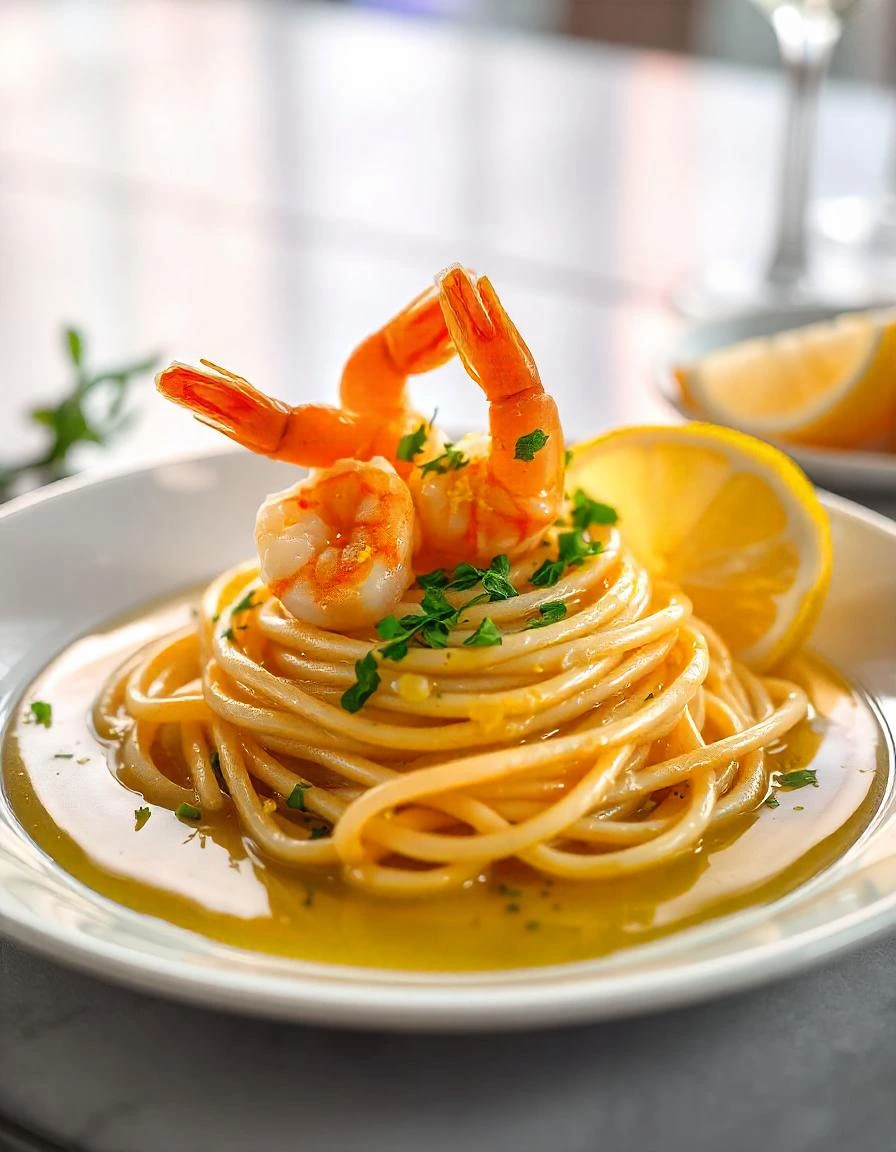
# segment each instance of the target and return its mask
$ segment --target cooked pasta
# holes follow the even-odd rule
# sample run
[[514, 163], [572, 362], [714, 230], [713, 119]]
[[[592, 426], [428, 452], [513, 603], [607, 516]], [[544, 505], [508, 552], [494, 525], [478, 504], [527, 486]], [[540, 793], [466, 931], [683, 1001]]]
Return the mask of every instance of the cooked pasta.
[[[758, 807], [770, 789], [765, 751], [807, 714], [803, 689], [780, 679], [759, 677], [733, 659], [717, 634], [694, 617], [689, 602], [675, 587], [653, 580], [627, 549], [618, 528], [591, 530], [600, 550], [570, 565], [550, 588], [530, 582], [546, 554], [542, 545], [505, 569], [513, 595], [486, 601], [481, 584], [455, 591], [443, 576], [441, 596], [457, 612], [443, 648], [410, 644], [398, 660], [385, 658], [383, 638], [372, 628], [351, 632], [329, 631], [294, 619], [261, 583], [255, 565], [242, 565], [216, 579], [203, 596], [196, 624], [136, 654], [108, 681], [95, 704], [94, 723], [100, 737], [118, 743], [119, 778], [152, 803], [210, 813], [232, 804], [248, 839], [264, 857], [283, 866], [337, 869], [354, 885], [384, 895], [425, 895], [462, 886], [500, 860], [514, 858], [537, 872], [572, 879], [606, 880], [658, 865], [697, 846], [709, 828]], [[415, 584], [396, 616], [419, 615], [426, 590]], [[350, 694], [372, 666], [378, 681], [360, 707]], [[554, 548], [556, 528], [543, 544]]]

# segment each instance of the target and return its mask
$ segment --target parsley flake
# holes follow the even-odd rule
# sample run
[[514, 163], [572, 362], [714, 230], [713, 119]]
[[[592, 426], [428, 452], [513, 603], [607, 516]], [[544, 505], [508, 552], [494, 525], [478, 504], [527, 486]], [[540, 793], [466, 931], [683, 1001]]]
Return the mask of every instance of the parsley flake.
[[771, 793], [762, 803], [767, 807], [774, 809], [779, 807], [780, 803], [775, 795]]
[[564, 453], [564, 467], [568, 468], [571, 462], [573, 457], [573, 453], [571, 449], [566, 449]]
[[515, 444], [514, 459], [529, 462], [533, 461], [535, 454], [544, 448], [550, 438], [542, 429], [536, 428], [531, 432], [519, 437]]
[[74, 758], [74, 753], [57, 753], [52, 757], [55, 759], [69, 760]]
[[618, 521], [618, 515], [615, 509], [608, 505], [592, 500], [581, 488], [576, 490], [573, 496], [573, 506], [571, 514], [571, 519], [574, 527], [580, 531], [585, 531], [592, 525], [612, 525]]
[[250, 590], [239, 602], [232, 610], [233, 616], [260, 606], [252, 600], [255, 590]]
[[233, 627], [231, 626], [221, 633], [221, 639], [225, 639], [232, 642], [235, 640], [235, 636]]
[[377, 664], [373, 653], [369, 653], [355, 664], [356, 682], [345, 691], [341, 698], [341, 707], [352, 714], [359, 711], [380, 685], [381, 680], [377, 668]]
[[444, 474], [451, 470], [458, 470], [468, 465], [470, 461], [461, 450], [455, 448], [453, 443], [447, 442], [443, 453], [420, 466], [424, 476], [431, 473]]
[[316, 840], [329, 837], [331, 833], [331, 829], [325, 825], [319, 825], [310, 829], [310, 840]]
[[135, 810], [134, 814], [135, 824], [135, 831], [139, 831], [145, 826], [151, 815], [151, 808], [143, 806]]
[[305, 802], [305, 792], [312, 786], [306, 783], [301, 783], [294, 786], [286, 801], [287, 807], [294, 810], [306, 811]]
[[501, 645], [502, 641], [501, 634], [491, 618], [485, 617], [473, 634], [463, 641], [464, 645], [474, 647], [485, 647]]
[[558, 622], [566, 616], [567, 612], [567, 605], [562, 601], [551, 601], [539, 606], [538, 611], [541, 618], [531, 621], [526, 625], [526, 629], [541, 628]]
[[31, 703], [30, 708], [31, 722], [49, 729], [52, 724], [52, 705], [45, 701], [38, 700]]
[[802, 769], [783, 773], [777, 781], [778, 787], [794, 790], [808, 786], [818, 787], [817, 774], [817, 770], [813, 769]]
[[173, 814], [180, 819], [191, 820], [195, 821], [201, 819], [201, 810], [197, 807], [189, 803], [180, 803]]
[[423, 449], [427, 434], [427, 426], [422, 422], [417, 429], [412, 432], [402, 436], [399, 440], [396, 455], [398, 459], [410, 463]]

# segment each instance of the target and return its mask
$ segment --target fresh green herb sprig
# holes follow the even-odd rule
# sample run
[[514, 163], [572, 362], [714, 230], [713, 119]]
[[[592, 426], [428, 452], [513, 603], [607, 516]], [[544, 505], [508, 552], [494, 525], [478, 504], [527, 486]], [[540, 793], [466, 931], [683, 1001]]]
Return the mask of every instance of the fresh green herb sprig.
[[613, 507], [592, 499], [580, 488], [573, 493], [573, 504], [570, 516], [573, 526], [580, 531], [585, 531], [592, 525], [615, 525], [618, 520], [618, 514]]
[[29, 707], [29, 722], [42, 726], [49, 729], [52, 725], [52, 717], [53, 711], [52, 706], [49, 702], [38, 700], [32, 702]]
[[799, 769], [793, 771], [785, 772], [777, 779], [776, 783], [779, 788], [784, 788], [792, 790], [796, 790], [808, 786], [819, 787], [816, 769]]
[[566, 616], [567, 612], [567, 605], [562, 601], [551, 601], [539, 606], [538, 610], [540, 618], [530, 621], [526, 626], [526, 630], [531, 629], [544, 627], [558, 622]]
[[438, 456], [420, 465], [423, 476], [431, 473], [444, 474], [452, 470], [460, 470], [471, 462], [462, 451], [456, 448], [452, 442], [446, 442], [444, 451]]
[[558, 554], [556, 559], [547, 559], [536, 569], [531, 578], [531, 583], [537, 587], [554, 587], [569, 567], [581, 565], [586, 558], [601, 553], [603, 546], [600, 541], [586, 541], [582, 532], [577, 529], [572, 531], [559, 533], [557, 538], [558, 544]]
[[414, 431], [402, 436], [399, 440], [396, 455], [399, 460], [410, 462], [423, 451], [427, 435], [427, 428], [425, 423], [421, 423]]
[[[420, 610], [400, 618], [390, 615], [378, 622], [376, 629], [380, 639], [388, 642], [375, 653], [371, 652], [355, 663], [355, 681], [343, 694], [340, 702], [343, 709], [352, 713], [358, 712], [381, 685], [377, 657], [397, 663], [406, 657], [412, 642], [431, 648], [445, 648], [452, 631], [459, 625], [463, 611], [477, 604], [505, 600], [519, 595], [510, 578], [510, 563], [508, 557], [502, 554], [493, 558], [488, 568], [481, 568], [469, 563], [458, 565], [450, 575], [444, 568], [418, 576], [418, 583], [423, 589]], [[465, 646], [497, 646], [503, 641], [493, 621], [486, 617], [471, 636], [464, 641]], [[479, 584], [483, 590], [457, 608], [446, 597], [446, 592], [473, 590]]]
[[129, 387], [135, 379], [151, 371], [159, 359], [154, 355], [118, 368], [99, 372], [88, 369], [85, 362], [85, 339], [77, 328], [66, 328], [63, 333], [65, 350], [74, 378], [69, 392], [54, 406], [39, 406], [29, 413], [31, 420], [45, 429], [49, 435], [47, 447], [30, 459], [0, 467], [0, 501], [9, 497], [21, 481], [30, 479], [43, 484], [69, 474], [72, 469], [70, 453], [80, 443], [106, 445], [113, 436], [125, 428], [129, 418], [124, 409]]
[[533, 462], [536, 453], [542, 450], [551, 438], [541, 428], [535, 428], [529, 433], [519, 437], [515, 442], [514, 459], [526, 462]]

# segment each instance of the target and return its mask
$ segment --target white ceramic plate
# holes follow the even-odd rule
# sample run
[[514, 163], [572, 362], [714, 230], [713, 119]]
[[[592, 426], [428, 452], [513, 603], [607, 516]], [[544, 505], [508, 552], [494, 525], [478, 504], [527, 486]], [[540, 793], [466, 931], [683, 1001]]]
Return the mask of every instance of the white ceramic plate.
[[[671, 346], [665, 350], [657, 365], [657, 385], [665, 400], [686, 419], [700, 419], [702, 415], [682, 402], [677, 385], [671, 373], [673, 366], [699, 358], [716, 349], [755, 337], [764, 336], [832, 318], [843, 313], [844, 309], [813, 306], [795, 306], [788, 309], [740, 315], [693, 325], [683, 329]], [[843, 493], [865, 493], [896, 496], [896, 454], [805, 447], [774, 442], [793, 457], [815, 482], [824, 487]]]
[[[0, 928], [10, 935], [60, 961], [130, 985], [231, 1010], [351, 1026], [463, 1030], [529, 1027], [640, 1012], [704, 998], [775, 978], [832, 955], [896, 925], [896, 802], [889, 794], [875, 823], [848, 855], [818, 879], [769, 908], [745, 912], [603, 960], [556, 967], [487, 974], [437, 975], [330, 967], [239, 951], [123, 908], [79, 885], [32, 844], [0, 798]], [[244, 452], [163, 465], [90, 483], [67, 482], [5, 510], [0, 519], [0, 721], [7, 717], [26, 685], [53, 655], [86, 629], [205, 579], [250, 552], [250, 526], [261, 495], [285, 483], [289, 471]], [[833, 525], [836, 561], [831, 593], [814, 646], [870, 692], [891, 730], [896, 726], [896, 615], [893, 611], [896, 525], [838, 499], [827, 498]]]

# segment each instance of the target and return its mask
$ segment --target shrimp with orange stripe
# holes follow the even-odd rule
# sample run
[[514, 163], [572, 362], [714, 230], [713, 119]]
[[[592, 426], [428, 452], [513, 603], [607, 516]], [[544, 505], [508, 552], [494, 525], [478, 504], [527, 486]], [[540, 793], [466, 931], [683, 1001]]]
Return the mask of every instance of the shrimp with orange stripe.
[[[439, 274], [435, 288], [423, 293], [352, 353], [341, 377], [339, 407], [313, 404], [288, 405], [259, 391], [244, 379], [205, 362], [202, 370], [174, 363], [156, 378], [161, 393], [254, 452], [312, 469], [306, 479], [264, 500], [255, 523], [261, 578], [295, 618], [333, 630], [362, 630], [393, 611], [413, 583], [420, 564], [486, 563], [497, 554], [520, 558], [542, 539], [563, 506], [564, 444], [556, 404], [543, 388], [534, 360], [488, 280], [456, 265]], [[408, 376], [430, 371], [456, 354], [489, 403], [489, 432], [471, 434], [454, 443], [411, 407], [407, 392]]]

